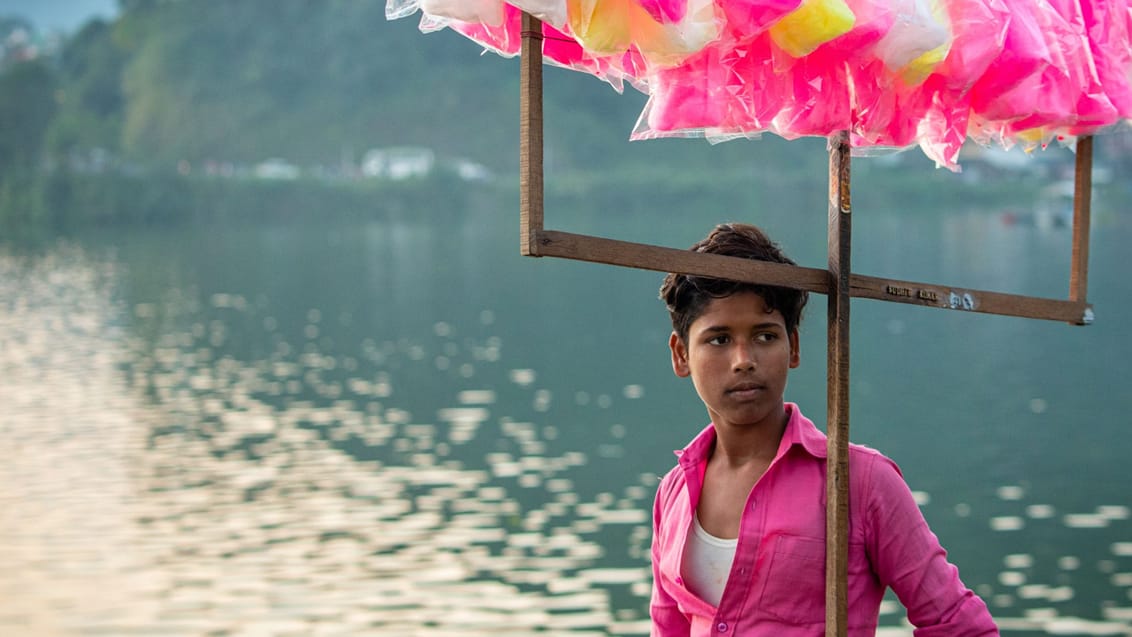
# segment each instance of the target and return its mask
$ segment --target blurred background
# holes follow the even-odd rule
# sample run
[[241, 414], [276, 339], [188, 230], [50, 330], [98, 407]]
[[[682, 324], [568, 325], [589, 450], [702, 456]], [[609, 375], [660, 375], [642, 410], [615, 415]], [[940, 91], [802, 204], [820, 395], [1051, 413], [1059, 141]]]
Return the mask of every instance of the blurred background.
[[[415, 17], [387, 23], [382, 0], [0, 0], [0, 564], [0, 635], [134, 635], [645, 635], [648, 631], [650, 513], [655, 485], [707, 417], [690, 384], [671, 375], [659, 273], [518, 256], [518, 67], [449, 32], [422, 35]], [[1132, 633], [1131, 348], [1124, 312], [1132, 309], [1125, 249], [1132, 240], [1132, 134], [1121, 129], [1097, 138], [1090, 288], [1097, 319], [1088, 327], [855, 300], [852, 307], [851, 437], [896, 459], [964, 580], [986, 599], [1005, 635], [1128, 635]], [[825, 140], [627, 141], [645, 98], [563, 70], [546, 69], [547, 227], [677, 247], [689, 246], [717, 222], [740, 220], [762, 225], [804, 266], [825, 264]], [[864, 274], [1055, 298], [1068, 295], [1073, 153], [1059, 146], [1031, 153], [965, 148], [959, 174], [937, 169], [917, 151], [854, 159], [854, 271]], [[825, 419], [825, 299], [815, 295], [802, 330], [802, 360], [786, 394], [822, 427]], [[898, 601], [882, 607], [882, 635], [911, 635]]]

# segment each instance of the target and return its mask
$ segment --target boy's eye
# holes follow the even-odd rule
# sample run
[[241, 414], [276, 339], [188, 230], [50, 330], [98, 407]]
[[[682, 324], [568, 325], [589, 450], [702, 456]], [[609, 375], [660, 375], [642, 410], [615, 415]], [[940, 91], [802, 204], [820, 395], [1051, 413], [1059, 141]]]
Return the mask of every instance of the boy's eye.
[[764, 332], [756, 335], [756, 340], [760, 342], [771, 342], [777, 339], [778, 335], [772, 332]]
[[717, 335], [708, 339], [707, 343], [713, 345], [721, 345], [725, 344], [729, 342], [729, 336], [725, 335]]

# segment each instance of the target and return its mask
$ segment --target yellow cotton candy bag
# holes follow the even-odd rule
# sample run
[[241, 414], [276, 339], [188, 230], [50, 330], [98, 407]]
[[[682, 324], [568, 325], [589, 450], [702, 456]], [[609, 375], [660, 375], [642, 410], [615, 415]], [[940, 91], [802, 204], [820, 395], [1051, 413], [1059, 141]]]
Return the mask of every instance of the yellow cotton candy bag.
[[772, 39], [777, 46], [793, 57], [801, 57], [809, 54], [821, 45], [850, 31], [855, 23], [855, 16], [847, 4], [842, 0], [804, 0], [800, 6], [770, 27], [769, 32]]
[[570, 29], [576, 39], [589, 52], [599, 54], [617, 54], [625, 51], [631, 43], [631, 0], [567, 0], [567, 17]]
[[950, 41], [920, 55], [907, 64], [900, 74], [902, 80], [909, 86], [916, 86], [923, 82], [946, 58], [950, 50]]
[[566, 0], [568, 27], [581, 46], [594, 55], [616, 55], [624, 52], [634, 45], [648, 65], [663, 67], [676, 65], [717, 37], [719, 32], [713, 0], [688, 0], [684, 15], [678, 22], [661, 23], [635, 0]]

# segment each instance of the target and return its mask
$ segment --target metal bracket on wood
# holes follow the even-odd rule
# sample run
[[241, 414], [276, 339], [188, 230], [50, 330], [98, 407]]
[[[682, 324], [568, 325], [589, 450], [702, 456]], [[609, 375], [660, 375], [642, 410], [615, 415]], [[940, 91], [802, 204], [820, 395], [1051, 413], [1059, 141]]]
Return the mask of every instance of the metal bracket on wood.
[[843, 637], [847, 634], [847, 612], [849, 351], [849, 300], [854, 297], [972, 312], [1060, 321], [1083, 326], [1093, 322], [1093, 311], [1087, 300], [1087, 283], [1093, 139], [1085, 136], [1077, 140], [1070, 292], [1066, 300], [1010, 294], [852, 274], [850, 267], [851, 212], [850, 197], [850, 151], [847, 133], [842, 132], [830, 138], [828, 269], [820, 269], [757, 261], [544, 229], [542, 78], [542, 21], [524, 13], [522, 21], [520, 139], [520, 193], [521, 253], [526, 256], [549, 256], [665, 272], [676, 272], [807, 290], [828, 295], [828, 400], [826, 636]]

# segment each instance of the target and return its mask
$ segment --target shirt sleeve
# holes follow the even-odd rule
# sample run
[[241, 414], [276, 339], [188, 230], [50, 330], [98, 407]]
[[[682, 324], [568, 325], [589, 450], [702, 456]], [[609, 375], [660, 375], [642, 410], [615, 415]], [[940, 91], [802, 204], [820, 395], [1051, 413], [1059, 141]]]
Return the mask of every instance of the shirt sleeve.
[[654, 504], [652, 528], [651, 558], [653, 582], [650, 606], [651, 626], [650, 637], [688, 637], [690, 633], [690, 622], [678, 607], [676, 600], [665, 590], [660, 570], [660, 557], [662, 544], [665, 540], [661, 518], [665, 494], [673, 487], [667, 477], [659, 486]]
[[881, 582], [892, 588], [906, 609], [916, 637], [943, 637], [947, 636], [980, 637], [998, 636], [999, 632], [984, 602], [961, 582], [956, 566], [948, 562], [946, 553], [924, 518], [897, 466], [889, 459], [877, 455], [873, 460], [869, 479], [868, 520], [865, 538], [875, 570]]

